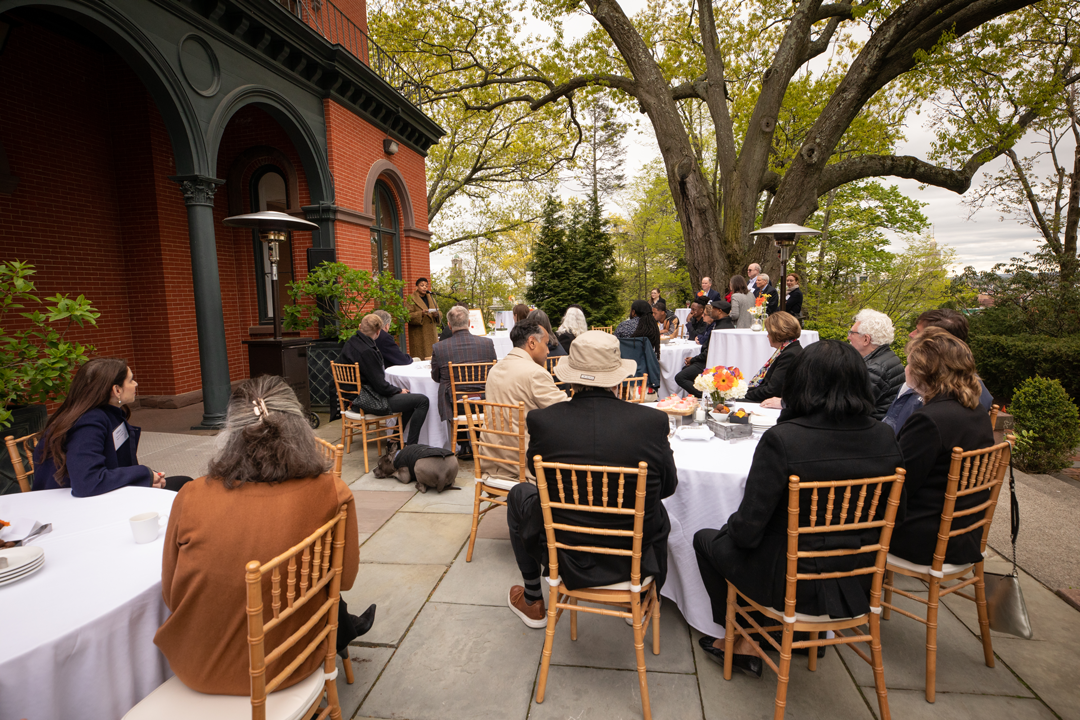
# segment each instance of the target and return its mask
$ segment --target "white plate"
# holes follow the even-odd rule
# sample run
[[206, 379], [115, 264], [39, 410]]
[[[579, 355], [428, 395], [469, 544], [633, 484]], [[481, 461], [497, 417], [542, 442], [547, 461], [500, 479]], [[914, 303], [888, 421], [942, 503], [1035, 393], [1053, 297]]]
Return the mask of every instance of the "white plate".
[[8, 567], [0, 571], [0, 575], [7, 575], [20, 568], [43, 558], [44, 552], [43, 548], [32, 546], [27, 546], [23, 547], [15, 547], [3, 550], [0, 550], [0, 556], [8, 559], [9, 563]]
[[776, 418], [758, 415], [750, 415], [750, 422], [752, 426], [766, 428], [775, 426], [777, 422]]
[[0, 586], [10, 584], [32, 575], [43, 568], [44, 563], [42, 563], [15, 577], [8, 577], [0, 580]]
[[36, 561], [28, 565], [23, 565], [14, 571], [0, 574], [0, 581], [6, 580], [11, 578], [20, 576], [36, 569], [42, 565], [44, 561], [44, 557], [43, 556]]

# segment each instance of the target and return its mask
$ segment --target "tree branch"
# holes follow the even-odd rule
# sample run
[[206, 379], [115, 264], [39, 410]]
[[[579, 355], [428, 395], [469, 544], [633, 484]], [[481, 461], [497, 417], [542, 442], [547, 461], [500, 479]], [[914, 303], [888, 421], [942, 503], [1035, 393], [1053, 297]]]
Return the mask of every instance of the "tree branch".
[[1011, 161], [1036, 224], [1043, 236], [1056, 254], [1061, 255], [1061, 246], [1056, 235], [1047, 224], [1032, 187], [1015, 151], [1011, 148], [1004, 152]]
[[540, 216], [538, 215], [534, 217], [525, 218], [504, 224], [504, 225], [486, 229], [481, 232], [469, 233], [444, 241], [438, 242], [433, 242], [430, 247], [430, 251], [433, 252], [463, 242], [480, 239], [490, 239], [492, 236], [511, 231], [539, 220]]
[[725, 64], [719, 50], [719, 40], [717, 36], [712, 0], [700, 0], [699, 24], [707, 72], [707, 79], [695, 82], [699, 94], [705, 101], [710, 113], [716, 138], [718, 162], [723, 180], [721, 184], [725, 192], [732, 181], [737, 161], [737, 153], [732, 121], [727, 106], [725, 86]]

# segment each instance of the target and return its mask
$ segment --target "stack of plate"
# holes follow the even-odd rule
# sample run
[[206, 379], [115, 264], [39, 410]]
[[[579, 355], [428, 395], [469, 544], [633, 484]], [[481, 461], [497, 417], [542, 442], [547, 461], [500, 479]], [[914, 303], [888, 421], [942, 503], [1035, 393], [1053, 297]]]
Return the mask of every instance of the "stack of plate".
[[9, 561], [7, 567], [0, 570], [0, 586], [15, 582], [34, 573], [42, 568], [44, 563], [44, 551], [41, 547], [27, 546], [10, 548], [5, 550], [0, 550], [0, 558], [5, 558]]

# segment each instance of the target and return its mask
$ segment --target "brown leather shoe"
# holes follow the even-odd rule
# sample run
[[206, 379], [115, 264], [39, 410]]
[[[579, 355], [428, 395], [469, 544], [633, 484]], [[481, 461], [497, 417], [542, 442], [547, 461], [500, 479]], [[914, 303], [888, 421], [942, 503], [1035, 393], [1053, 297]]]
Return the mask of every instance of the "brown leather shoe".
[[545, 605], [543, 598], [530, 605], [525, 601], [524, 594], [524, 586], [513, 586], [508, 592], [508, 606], [528, 627], [536, 629], [546, 627], [547, 621]]

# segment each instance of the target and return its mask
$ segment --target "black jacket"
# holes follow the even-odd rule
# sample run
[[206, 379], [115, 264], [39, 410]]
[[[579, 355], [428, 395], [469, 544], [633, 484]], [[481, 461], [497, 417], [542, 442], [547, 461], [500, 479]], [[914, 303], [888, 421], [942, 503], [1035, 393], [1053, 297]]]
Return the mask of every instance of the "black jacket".
[[[647, 462], [648, 468], [641, 565], [642, 578], [653, 575], [659, 591], [667, 574], [667, 540], [671, 525], [661, 499], [673, 494], [677, 485], [677, 473], [668, 437], [668, 420], [665, 414], [652, 408], [622, 401], [608, 391], [589, 389], [575, 394], [570, 401], [531, 411], [526, 417], [530, 440], [528, 450], [529, 471], [535, 472], [533, 457], [539, 454], [545, 461], [627, 467], [636, 467], [639, 462]], [[630, 558], [559, 550], [559, 574], [569, 589], [626, 582], [630, 576]], [[554, 521], [608, 528], [632, 529], [632, 517], [568, 511], [553, 511]], [[605, 547], [629, 547], [624, 538], [562, 533], [565, 542]], [[624, 485], [624, 507], [631, 507], [637, 481], [635, 476]], [[558, 497], [553, 474], [547, 473], [551, 497]]]
[[691, 358], [691, 364], [703, 363], [707, 364], [708, 350], [712, 332], [717, 329], [716, 322], [711, 322], [700, 332], [701, 343], [700, 345], [701, 349], [698, 355]]
[[801, 343], [797, 339], [787, 346], [770, 366], [761, 384], [748, 390], [745, 397], [745, 402], [760, 402], [771, 397], [781, 397], [786, 375], [802, 351]]
[[703, 314], [702, 319], [696, 320], [690, 316], [687, 317], [686, 326], [686, 335], [689, 340], [695, 340], [700, 334], [706, 330], [711, 323], [710, 323]]
[[376, 345], [382, 356], [386, 367], [409, 365], [412, 363], [412, 358], [403, 352], [391, 335], [384, 330], [382, 330], [376, 340]]
[[[63, 487], [71, 487], [71, 495], [75, 497], [93, 497], [126, 486], [151, 486], [153, 478], [151, 469], [138, 463], [137, 454], [141, 429], [129, 424], [120, 408], [106, 404], [89, 410], [79, 417], [69, 429], [64, 442], [66, 462], [66, 475]], [[47, 434], [33, 451], [34, 466], [33, 490], [54, 489], [61, 487], [55, 480], [56, 464], [55, 458], [42, 459], [48, 438]], [[115, 443], [125, 431], [128, 439], [116, 447]], [[121, 425], [125, 430], [116, 434]]]
[[[764, 434], [755, 451], [742, 502], [715, 539], [711, 552], [724, 576], [755, 601], [781, 610], [784, 602], [787, 535], [788, 477], [794, 474], [804, 481], [877, 477], [894, 473], [902, 464], [900, 449], [889, 427], [868, 417], [833, 421], [820, 414], [784, 420]], [[846, 618], [868, 612], [871, 574], [862, 577], [798, 582], [796, 612]], [[881, 529], [875, 528], [858, 532], [803, 536], [799, 543], [802, 550], [819, 550], [852, 547], [875, 542]], [[873, 555], [802, 559], [799, 564], [799, 572], [821, 572], [840, 571], [874, 563]], [[800, 525], [809, 525], [811, 491], [803, 491], [800, 500]], [[824, 518], [826, 503], [818, 502], [819, 520]], [[882, 517], [886, 506], [884, 496], [878, 506], [878, 517]], [[853, 513], [856, 504], [852, 502], [849, 511]]]
[[904, 366], [889, 346], [883, 345], [878, 347], [864, 359], [866, 363], [870, 381], [872, 395], [875, 400], [875, 406], [874, 419], [883, 420], [896, 397], [900, 388], [905, 383], [905, 373]]
[[719, 330], [736, 329], [735, 324], [728, 315], [712, 323], [714, 324], [713, 330]]
[[385, 397], [389, 397], [400, 393], [401, 389], [387, 382], [385, 378], [383, 356], [379, 351], [374, 340], [358, 331], [346, 344], [341, 356], [343, 361], [350, 364], [358, 364], [362, 385]]
[[766, 313], [771, 314], [777, 311], [779, 306], [779, 298], [775, 286], [770, 282], [763, 289], [757, 287], [756, 282], [752, 291], [755, 297], [759, 297], [763, 294], [768, 294], [769, 298], [766, 304]]
[[786, 299], [785, 311], [791, 314], [797, 318], [800, 317], [801, 313], [803, 298], [803, 294], [800, 288], [797, 287], [792, 290]]
[[[914, 563], [928, 565], [932, 563], [945, 493], [952, 449], [958, 446], [966, 451], [988, 447], [994, 444], [993, 432], [987, 412], [980, 408], [968, 409], [950, 396], [938, 396], [911, 414], [897, 437], [903, 454], [907, 473], [901, 505], [902, 517], [898, 517], [890, 548], [891, 553]], [[950, 539], [944, 562], [952, 564], [972, 563], [981, 560], [981, 529]], [[957, 499], [956, 509], [960, 510], [978, 505], [986, 500], [986, 492]], [[982, 518], [981, 513], [954, 520], [953, 530], [966, 527]]]

